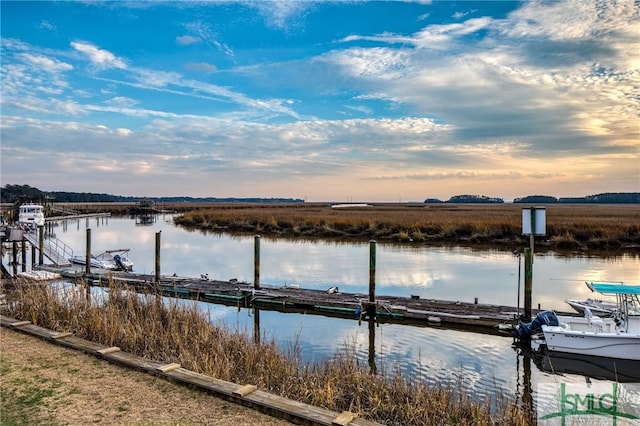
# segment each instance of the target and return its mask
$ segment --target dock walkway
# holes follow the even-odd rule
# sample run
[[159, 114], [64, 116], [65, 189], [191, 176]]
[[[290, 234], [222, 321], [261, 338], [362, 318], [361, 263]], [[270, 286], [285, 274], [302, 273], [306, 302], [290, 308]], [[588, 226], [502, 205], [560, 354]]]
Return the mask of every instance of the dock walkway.
[[154, 275], [122, 272], [110, 272], [94, 273], [87, 275], [83, 272], [67, 270], [56, 270], [65, 278], [77, 281], [84, 281], [93, 286], [125, 285], [138, 291], [148, 291], [157, 292], [166, 296], [186, 298], [239, 307], [256, 307], [261, 309], [285, 312], [299, 312], [359, 320], [370, 319], [367, 314], [370, 306], [375, 308], [375, 320], [412, 325], [441, 325], [451, 327], [458, 327], [486, 333], [502, 333], [509, 330], [516, 321], [518, 309], [509, 306], [429, 299], [423, 299], [416, 296], [407, 297], [376, 295], [375, 302], [370, 304], [368, 294], [333, 292], [287, 286], [261, 285], [258, 290], [250, 283], [235, 280], [223, 281], [174, 276], [163, 276], [156, 284]]

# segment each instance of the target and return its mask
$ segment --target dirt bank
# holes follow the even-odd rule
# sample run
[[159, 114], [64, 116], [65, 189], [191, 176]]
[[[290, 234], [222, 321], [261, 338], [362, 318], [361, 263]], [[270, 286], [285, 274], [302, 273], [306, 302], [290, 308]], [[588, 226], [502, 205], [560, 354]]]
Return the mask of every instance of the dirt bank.
[[58, 346], [2, 327], [0, 331], [0, 387], [1, 391], [0, 424], [5, 425], [31, 424], [66, 425], [141, 425], [289, 425], [293, 424], [263, 414], [257, 411], [231, 403], [199, 391], [193, 390], [144, 373], [123, 368], [80, 352]]

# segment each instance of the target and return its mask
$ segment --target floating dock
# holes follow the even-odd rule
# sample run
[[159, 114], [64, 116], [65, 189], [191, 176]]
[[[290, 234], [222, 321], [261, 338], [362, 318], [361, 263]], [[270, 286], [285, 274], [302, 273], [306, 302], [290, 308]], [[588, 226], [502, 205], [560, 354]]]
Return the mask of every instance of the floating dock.
[[299, 288], [298, 286], [280, 286], [262, 285], [257, 289], [250, 283], [235, 280], [223, 281], [174, 276], [164, 276], [156, 283], [154, 275], [111, 271], [89, 274], [79, 271], [55, 269], [63, 278], [96, 286], [105, 287], [113, 285], [125, 286], [140, 292], [156, 292], [165, 296], [191, 299], [241, 308], [250, 308], [255, 307], [259, 309], [322, 315], [357, 320], [371, 320], [370, 312], [375, 312], [376, 321], [422, 326], [428, 325], [449, 327], [494, 334], [503, 334], [512, 328], [518, 317], [516, 308], [509, 306], [429, 299], [425, 299], [414, 296], [407, 297], [376, 295], [374, 302], [370, 302], [368, 295], [357, 293], [348, 293]]

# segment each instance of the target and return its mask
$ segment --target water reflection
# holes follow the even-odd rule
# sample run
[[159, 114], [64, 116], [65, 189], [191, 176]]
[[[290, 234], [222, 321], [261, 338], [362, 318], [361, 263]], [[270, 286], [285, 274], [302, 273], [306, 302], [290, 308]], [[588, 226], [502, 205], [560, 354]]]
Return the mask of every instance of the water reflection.
[[547, 372], [555, 375], [576, 374], [595, 379], [614, 381], [621, 383], [625, 383], [640, 382], [640, 361], [635, 360], [615, 359], [576, 354], [568, 354], [550, 351], [543, 347], [538, 351], [527, 354], [541, 371]]

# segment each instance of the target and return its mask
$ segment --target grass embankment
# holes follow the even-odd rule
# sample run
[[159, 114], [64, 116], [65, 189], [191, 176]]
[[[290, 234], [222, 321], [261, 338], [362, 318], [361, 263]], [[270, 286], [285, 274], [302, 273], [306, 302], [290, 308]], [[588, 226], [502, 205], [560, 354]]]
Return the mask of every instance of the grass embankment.
[[163, 303], [161, 298], [150, 295], [139, 295], [112, 287], [104, 303], [88, 302], [80, 285], [62, 291], [53, 289], [48, 285], [18, 283], [12, 299], [16, 301], [3, 309], [4, 314], [58, 331], [69, 331], [80, 337], [108, 346], [118, 346], [124, 351], [163, 362], [176, 362], [188, 369], [232, 382], [257, 384], [260, 389], [306, 403], [338, 411], [349, 410], [364, 418], [391, 425], [480, 424], [522, 425], [530, 423], [527, 412], [515, 403], [501, 396], [497, 398], [498, 411], [492, 411], [489, 403], [478, 403], [471, 400], [462, 389], [451, 389], [430, 385], [420, 380], [403, 378], [399, 373], [374, 375], [357, 358], [354, 351], [347, 347], [331, 359], [317, 364], [301, 365], [295, 346], [286, 355], [280, 351], [274, 341], [257, 343], [241, 332], [230, 331], [218, 324], [214, 324], [192, 304], [175, 302]]
[[[406, 204], [375, 205], [361, 208], [335, 209], [320, 205], [305, 204], [292, 205], [227, 205], [213, 206], [185, 213], [175, 219], [175, 223], [186, 228], [217, 232], [255, 233], [267, 236], [350, 239], [375, 239], [381, 241], [465, 244], [474, 245], [507, 245], [514, 248], [528, 245], [527, 237], [522, 236], [522, 206], [509, 204], [487, 205], [440, 205]], [[537, 237], [537, 245], [562, 250], [568, 249], [597, 250], [640, 250], [640, 209], [631, 205], [550, 205], [546, 207], [546, 237]]]

